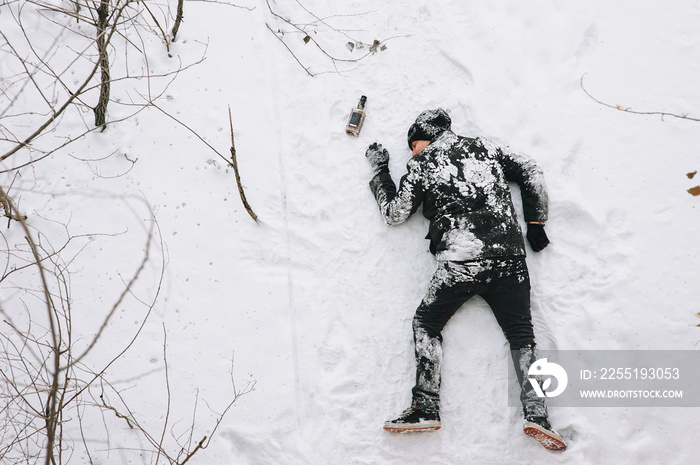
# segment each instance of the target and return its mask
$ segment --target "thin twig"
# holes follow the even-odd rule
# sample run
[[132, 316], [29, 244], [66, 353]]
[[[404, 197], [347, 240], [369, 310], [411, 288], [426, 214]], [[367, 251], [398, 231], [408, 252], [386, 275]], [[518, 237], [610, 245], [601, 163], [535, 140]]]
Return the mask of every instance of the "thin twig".
[[210, 3], [215, 4], [219, 4], [249, 11], [253, 11], [257, 8], [255, 7], [250, 7], [242, 6], [230, 3], [225, 1], [215, 0], [187, 0], [190, 2]]
[[157, 447], [158, 451], [155, 463], [158, 463], [160, 456], [164, 451], [163, 445], [165, 440], [165, 437], [170, 416], [171, 406], [171, 393], [169, 375], [167, 356], [167, 332], [164, 322], [163, 325], [163, 358], [165, 370], [166, 394], [167, 403], [165, 417], [163, 424], [163, 428], [160, 440]]
[[257, 222], [259, 217], [254, 213], [247, 200], [244, 191], [240, 178], [237, 162], [236, 151], [235, 146], [233, 126], [230, 105], [228, 109], [229, 113], [229, 118], [231, 133], [231, 166], [233, 167], [236, 180], [240, 196], [246, 210], [253, 219], [253, 220]]
[[153, 102], [151, 105], [195, 135], [196, 137], [226, 162], [227, 166], [233, 168], [237, 183], [240, 196], [246, 210], [253, 219], [258, 223], [258, 218], [248, 203], [245, 196], [241, 183], [237, 165], [233, 132], [230, 108], [229, 109], [229, 115], [231, 127], [232, 141], [231, 151], [232, 159], [230, 160], [224, 156], [214, 147], [204, 139], [194, 130], [178, 119], [164, 110]]
[[166, 51], [170, 57], [170, 52], [169, 39], [160, 24], [156, 17], [152, 12], [148, 6], [147, 2], [142, 2], [143, 6], [150, 15], [153, 21], [156, 26], [161, 32], [164, 42], [166, 46]]
[[148, 235], [147, 242], [145, 246], [145, 253], [138, 268], [114, 304], [112, 308], [104, 319], [100, 327], [91, 342], [81, 355], [75, 358], [73, 364], [78, 363], [88, 355], [95, 346], [100, 338], [103, 332], [107, 327], [109, 322], [120, 306], [126, 295], [130, 292], [136, 281], [137, 281], [149, 260], [149, 255], [151, 243], [153, 236], [153, 230], [151, 229]]
[[212, 150], [230, 166], [230, 161], [215, 148], [204, 139], [195, 131], [188, 126], [183, 122], [168, 113], [156, 104], [155, 103], [151, 103], [152, 106], [157, 109], [170, 118], [182, 126], [189, 131]]
[[[134, 429], [134, 425], [132, 423], [131, 419], [126, 415], [121, 414], [116, 408], [111, 405], [107, 404], [104, 398], [104, 393], [99, 396], [102, 403], [102, 407], [113, 412], [117, 418], [125, 420], [130, 429]], [[82, 423], [80, 423], [80, 424], [82, 428]]]
[[[370, 45], [353, 39], [344, 31], [331, 26], [322, 18], [316, 15], [308, 9], [297, 0], [297, 4], [308, 14], [316, 20], [307, 24], [297, 24], [275, 12], [270, 4], [269, 0], [265, 0], [269, 13], [275, 18], [285, 23], [296, 31], [293, 32], [303, 34], [303, 42], [306, 44], [310, 42], [324, 55], [330, 60], [337, 74], [343, 74], [338, 68], [338, 63], [356, 63], [376, 52], [385, 41], [374, 40], [369, 52], [359, 57], [347, 59], [337, 57], [328, 52], [307, 30], [308, 27], [316, 24], [320, 24], [335, 32], [343, 35], [350, 40], [353, 45]], [[273, 34], [287, 49], [300, 66], [306, 71], [309, 76], [313, 77], [319, 74], [326, 74], [324, 73], [311, 73], [308, 67], [303, 64], [289, 46], [282, 38], [285, 32], [279, 30], [276, 32], [266, 23], [267, 27]], [[342, 16], [361, 16], [359, 15], [337, 15], [331, 17]]]
[[618, 104], [614, 105], [601, 101], [594, 97], [585, 87], [583, 83], [585, 74], [580, 78], [580, 85], [585, 94], [597, 103], [603, 106], [625, 112], [640, 115], [652, 115], [661, 116], [662, 121], [664, 117], [671, 117], [693, 121], [700, 122], [700, 118], [689, 117], [687, 114], [680, 115], [674, 113], [658, 111], [636, 111], [628, 107], [624, 107]]
[[313, 77], [316, 75], [309, 71], [308, 67], [304, 66], [294, 53], [284, 41], [275, 32], [266, 22], [266, 26], [273, 34], [287, 49], [293, 57], [295, 60], [304, 70], [309, 76]]
[[0, 204], [4, 211], [4, 216], [10, 220], [21, 221], [28, 219], [26, 215], [20, 215], [13, 212], [12, 204], [11, 204], [10, 200], [4, 193], [0, 191]]
[[181, 463], [180, 461], [180, 465], [184, 465], [191, 457], [195, 455], [196, 452], [203, 448], [203, 445], [207, 439], [207, 436], [204, 436], [197, 445], [185, 458]]

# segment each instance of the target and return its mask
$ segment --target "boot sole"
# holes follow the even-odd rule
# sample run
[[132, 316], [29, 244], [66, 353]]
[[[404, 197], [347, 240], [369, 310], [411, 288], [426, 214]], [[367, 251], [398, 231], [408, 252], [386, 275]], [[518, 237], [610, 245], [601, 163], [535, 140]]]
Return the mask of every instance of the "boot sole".
[[428, 422], [416, 424], [396, 424], [387, 422], [384, 426], [384, 430], [394, 433], [403, 433], [420, 432], [435, 431], [441, 428], [441, 422]]
[[561, 451], [566, 450], [567, 447], [564, 439], [555, 432], [544, 428], [536, 423], [526, 422], [523, 428], [523, 432], [536, 440], [546, 449], [554, 451]]

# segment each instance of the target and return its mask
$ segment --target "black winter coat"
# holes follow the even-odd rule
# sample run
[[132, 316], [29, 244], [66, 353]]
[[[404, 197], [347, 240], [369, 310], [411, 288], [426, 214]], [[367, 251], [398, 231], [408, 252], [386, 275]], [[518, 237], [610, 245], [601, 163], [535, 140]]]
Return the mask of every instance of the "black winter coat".
[[547, 195], [542, 170], [531, 158], [508, 151], [482, 139], [459, 136], [447, 129], [433, 140], [429, 146], [407, 163], [408, 173], [402, 177], [398, 191], [387, 168], [370, 181], [370, 186], [386, 224], [393, 225], [403, 223], [422, 205], [424, 215], [430, 222], [429, 231], [430, 249], [438, 260], [469, 261], [492, 258], [512, 258], [525, 256], [524, 241], [514, 208], [508, 183], [512, 181], [520, 185], [525, 221], [546, 221], [548, 208]]

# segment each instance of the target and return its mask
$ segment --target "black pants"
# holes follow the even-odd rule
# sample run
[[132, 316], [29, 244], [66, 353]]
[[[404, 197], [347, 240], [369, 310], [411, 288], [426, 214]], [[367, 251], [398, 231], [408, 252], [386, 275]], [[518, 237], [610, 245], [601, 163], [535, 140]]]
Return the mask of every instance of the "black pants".
[[513, 352], [514, 367], [521, 387], [521, 399], [526, 415], [545, 415], [543, 401], [537, 398], [525, 374], [536, 358], [534, 350], [535, 342], [530, 310], [530, 282], [525, 258], [515, 259], [483, 260], [476, 262], [440, 262], [433, 276], [426, 294], [416, 312], [413, 321], [416, 363], [416, 384], [413, 390], [413, 399], [428, 410], [439, 410], [440, 368], [442, 357], [442, 331], [447, 322], [467, 300], [476, 295], [481, 296], [490, 306]]

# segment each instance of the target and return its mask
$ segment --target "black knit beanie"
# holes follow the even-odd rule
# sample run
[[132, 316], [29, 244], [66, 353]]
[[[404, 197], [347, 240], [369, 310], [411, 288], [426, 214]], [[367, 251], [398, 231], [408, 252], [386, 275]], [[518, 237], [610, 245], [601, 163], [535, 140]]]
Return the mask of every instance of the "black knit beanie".
[[451, 128], [451, 119], [445, 110], [441, 108], [431, 110], [427, 110], [423, 112], [416, 118], [415, 122], [409, 129], [407, 136], [409, 148], [412, 148], [412, 142], [420, 140], [427, 140], [431, 142], [443, 132]]

